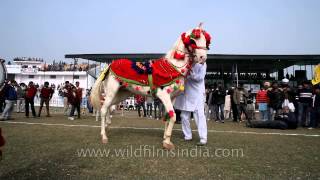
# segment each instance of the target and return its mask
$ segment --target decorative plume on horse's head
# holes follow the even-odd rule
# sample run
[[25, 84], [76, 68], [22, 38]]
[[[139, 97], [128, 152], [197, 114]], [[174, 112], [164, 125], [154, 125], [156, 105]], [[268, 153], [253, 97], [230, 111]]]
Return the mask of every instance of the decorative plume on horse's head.
[[190, 35], [187, 35], [187, 33], [182, 33], [181, 38], [186, 48], [191, 47], [193, 49], [204, 49], [204, 47], [199, 46], [193, 41], [198, 39], [202, 36], [200, 35], [203, 34], [205, 38], [206, 42], [206, 49], [209, 50], [209, 47], [211, 43], [211, 35], [204, 30], [202, 28], [202, 23], [200, 23], [198, 27], [192, 30]]
[[209, 47], [211, 43], [211, 38], [210, 34], [205, 31], [202, 27], [202, 23], [200, 23], [196, 28], [192, 29], [181, 34], [180, 38], [178, 40], [175, 44], [174, 49], [172, 53], [173, 58], [179, 60], [185, 60], [186, 56], [184, 55], [190, 55], [187, 57], [192, 57], [192, 60], [196, 62], [204, 62], [207, 58], [207, 50], [209, 50]]

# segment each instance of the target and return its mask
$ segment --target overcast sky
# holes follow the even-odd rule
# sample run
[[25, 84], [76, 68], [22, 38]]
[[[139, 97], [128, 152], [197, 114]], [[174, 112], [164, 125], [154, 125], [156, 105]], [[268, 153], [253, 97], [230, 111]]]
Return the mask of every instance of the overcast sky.
[[213, 37], [212, 49], [208, 53], [229, 54], [320, 54], [320, 0], [203, 0], [199, 1], [193, 0], [161, 0], [155, 1], [147, 0], [27, 0], [0, 0], [0, 57], [10, 61], [15, 57], [34, 57], [43, 58], [48, 61], [57, 60], [63, 60], [65, 54], [80, 53], [166, 53], [181, 33], [194, 27], [200, 22], [204, 22], [204, 27]]

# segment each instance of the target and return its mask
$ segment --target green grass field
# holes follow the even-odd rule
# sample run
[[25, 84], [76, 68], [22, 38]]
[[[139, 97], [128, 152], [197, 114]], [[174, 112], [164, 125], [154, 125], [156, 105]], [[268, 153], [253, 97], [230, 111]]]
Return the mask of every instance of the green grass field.
[[195, 146], [198, 141], [197, 132], [193, 132], [194, 140], [186, 143], [182, 138], [181, 125], [176, 125], [172, 139], [176, 147], [173, 151], [162, 150], [163, 122], [144, 118], [138, 118], [134, 111], [122, 117], [117, 113], [112, 120], [112, 127], [108, 133], [109, 144], [101, 144], [99, 123], [91, 116], [84, 116], [80, 120], [70, 121], [63, 115], [55, 114], [49, 118], [24, 118], [22, 114], [14, 114], [15, 120], [0, 122], [1, 127], [7, 143], [2, 149], [4, 158], [0, 161], [0, 179], [105, 179], [109, 178], [118, 179], [320, 179], [320, 129], [310, 130], [306, 129], [288, 130], [253, 129], [247, 128], [242, 124], [228, 122], [224, 124], [208, 122], [208, 146], [200, 147]]

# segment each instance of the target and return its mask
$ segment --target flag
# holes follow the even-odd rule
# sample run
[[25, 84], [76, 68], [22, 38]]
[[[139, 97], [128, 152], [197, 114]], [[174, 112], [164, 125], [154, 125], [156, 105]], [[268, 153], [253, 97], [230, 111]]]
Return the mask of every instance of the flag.
[[312, 80], [312, 84], [315, 85], [319, 83], [320, 83], [320, 64], [318, 64], [314, 69], [314, 78]]

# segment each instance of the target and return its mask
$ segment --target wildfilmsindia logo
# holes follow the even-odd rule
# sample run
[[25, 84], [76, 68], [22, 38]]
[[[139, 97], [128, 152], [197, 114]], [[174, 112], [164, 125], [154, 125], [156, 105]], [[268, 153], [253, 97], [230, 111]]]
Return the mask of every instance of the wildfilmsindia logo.
[[106, 148], [83, 148], [77, 149], [76, 153], [77, 157], [82, 158], [132, 158], [132, 157], [136, 158], [140, 158], [151, 157], [151, 158], [158, 157], [170, 157], [193, 158], [197, 158], [201, 157], [208, 158], [240, 158], [244, 157], [244, 150], [241, 148], [220, 148], [208, 149], [210, 148], [196, 146], [192, 148], [179, 148], [171, 150], [166, 150], [162, 148], [158, 148], [154, 146], [146, 145], [141, 145], [137, 147], [130, 145], [123, 148], [108, 149]]

